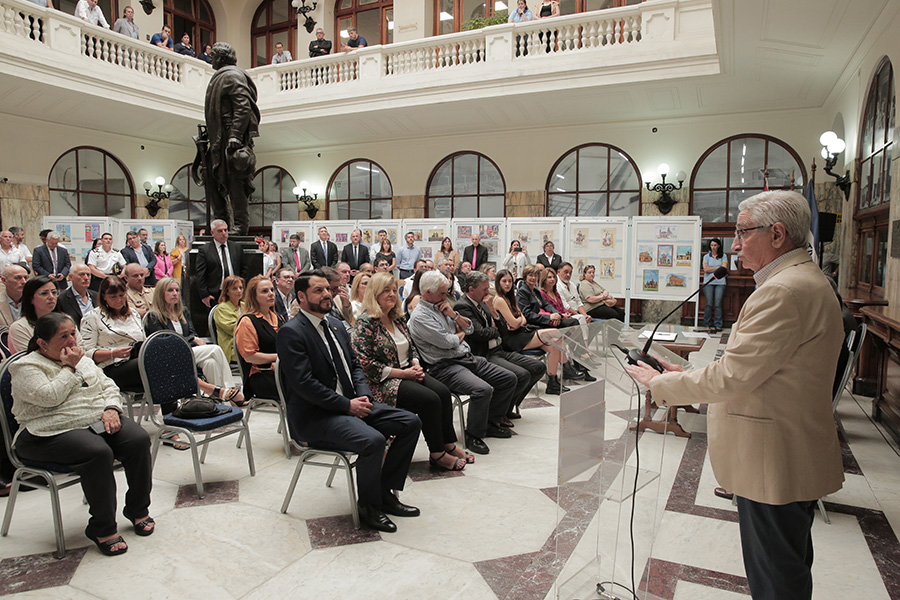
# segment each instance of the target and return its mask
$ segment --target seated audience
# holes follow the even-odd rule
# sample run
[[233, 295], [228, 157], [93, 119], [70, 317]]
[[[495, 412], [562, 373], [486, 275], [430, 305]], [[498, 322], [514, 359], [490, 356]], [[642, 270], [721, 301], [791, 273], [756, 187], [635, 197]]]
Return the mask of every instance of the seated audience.
[[[489, 287], [491, 299], [491, 303], [493, 302], [493, 298], [496, 294], [495, 283], [497, 272], [496, 267], [490, 262], [479, 267], [478, 271], [487, 275], [490, 283]], [[462, 286], [462, 278], [458, 277], [459, 278]]]
[[434, 258], [437, 264], [441, 264], [448, 259], [453, 261], [455, 269], [459, 269], [460, 261], [459, 253], [453, 249], [452, 240], [448, 237], [444, 237], [441, 244], [441, 248], [435, 253]]
[[295, 299], [294, 286], [296, 275], [292, 269], [288, 268], [279, 268], [274, 271], [275, 299], [275, 311], [278, 315], [282, 323], [288, 321], [290, 308]]
[[367, 273], [371, 275], [375, 273], [374, 266], [370, 263], [366, 262], [361, 264], [359, 269], [359, 273]]
[[413, 280], [415, 273], [421, 270], [431, 270], [426, 268], [426, 261], [423, 259], [417, 259], [414, 264], [414, 268], [405, 279], [401, 277], [401, 281], [403, 282], [403, 287], [401, 297], [405, 299], [408, 299], [412, 288]]
[[0, 280], [3, 284], [0, 288], [0, 326], [8, 327], [15, 321], [21, 317], [23, 288], [28, 280], [28, 274], [24, 268], [18, 265], [8, 265], [3, 268]]
[[375, 273], [382, 272], [391, 273], [390, 264], [389, 259], [382, 257], [376, 260], [375, 267]]
[[454, 307], [457, 312], [471, 321], [475, 330], [465, 336], [474, 354], [484, 357], [491, 363], [509, 370], [516, 376], [517, 384], [505, 417], [499, 423], [506, 427], [513, 427], [512, 419], [519, 418], [520, 414], [516, 410], [528, 393], [547, 371], [542, 361], [519, 353], [505, 350], [502, 346], [502, 338], [497, 321], [502, 319], [492, 304], [485, 304], [489, 291], [489, 281], [486, 274], [476, 270], [467, 277], [465, 293]]
[[583, 270], [578, 289], [588, 315], [595, 319], [617, 319], [624, 322], [625, 313], [623, 308], [616, 306], [616, 299], [600, 285], [594, 281], [595, 273], [595, 265], [587, 265]]
[[245, 305], [242, 300], [244, 295], [244, 281], [240, 276], [231, 275], [224, 280], [221, 293], [214, 317], [217, 343], [222, 349], [228, 361], [233, 363], [236, 359], [234, 352], [234, 330], [240, 317], [245, 310]]
[[236, 359], [250, 364], [249, 374], [244, 384], [246, 398], [256, 397], [278, 399], [273, 368], [276, 357], [276, 336], [281, 324], [274, 309], [275, 301], [274, 286], [270, 280], [259, 274], [249, 280], [245, 294], [246, 311], [242, 314], [234, 331], [239, 355]]
[[429, 461], [432, 465], [447, 470], [462, 470], [469, 461], [474, 461], [474, 456], [456, 447], [456, 436], [453, 420], [453, 407], [450, 391], [441, 383], [423, 371], [400, 309], [397, 280], [390, 273], [378, 273], [369, 281], [364, 297], [364, 312], [351, 330], [351, 341], [375, 401], [407, 410], [417, 415], [422, 423], [422, 431], [430, 453]]
[[144, 270], [145, 284], [151, 287], [155, 286], [156, 281], [155, 270], [155, 266], [157, 261], [156, 256], [151, 248], [142, 244], [138, 232], [131, 231], [126, 234], [126, 247], [122, 249], [121, 254], [127, 264], [139, 264]]
[[482, 438], [487, 437], [509, 438], [512, 434], [510, 430], [500, 424], [511, 404], [517, 383], [515, 375], [506, 369], [490, 363], [484, 358], [473, 354], [463, 337], [474, 332], [473, 324], [455, 311], [446, 298], [450, 287], [445, 276], [439, 272], [430, 271], [423, 274], [420, 280], [421, 298], [410, 315], [409, 330], [423, 361], [428, 365], [428, 372], [452, 391], [469, 396], [467, 427], [465, 434], [466, 447], [476, 453], [487, 454], [490, 450]]
[[543, 245], [543, 253], [538, 256], [535, 262], [540, 265], [558, 270], [562, 262], [562, 257], [554, 252], [555, 248], [554, 243], [548, 240]]
[[521, 279], [525, 267], [531, 264], [530, 258], [528, 257], [527, 250], [523, 248], [519, 240], [512, 240], [509, 252], [501, 263], [504, 268], [510, 271], [516, 280]]
[[558, 283], [556, 271], [552, 268], [545, 268], [540, 274], [539, 278], [540, 286], [540, 293], [543, 300], [551, 306], [557, 312], [562, 315], [564, 319], [574, 319], [580, 322], [584, 322], [583, 316], [576, 312], [568, 308], [557, 289], [557, 283]]
[[172, 258], [167, 252], [166, 243], [163, 241], [158, 241], [155, 245], [154, 253], [157, 259], [157, 262], [154, 268], [156, 279], [158, 281], [165, 278], [174, 276], [174, 263]]
[[23, 289], [21, 317], [11, 324], [8, 334], [8, 342], [10, 351], [14, 353], [25, 351], [33, 335], [35, 322], [41, 317], [52, 312], [60, 312], [57, 305], [59, 291], [52, 280], [44, 275], [28, 280]]
[[351, 304], [354, 318], [358, 319], [363, 312], [363, 300], [366, 288], [371, 275], [360, 271], [354, 278], [351, 290]]
[[416, 271], [415, 275], [411, 278], [406, 279], [410, 282], [410, 290], [404, 302], [404, 313], [408, 319], [409, 316], [416, 307], [420, 299], [421, 294], [420, 287], [421, 278], [428, 271], [421, 269]]
[[146, 269], [135, 263], [129, 263], [125, 268], [123, 272], [123, 277], [127, 285], [127, 301], [129, 306], [134, 309], [141, 318], [146, 315], [152, 305], [154, 291], [152, 287], [144, 287]]
[[[322, 271], [314, 270], [299, 275], [295, 287], [300, 308], [298, 315], [284, 326], [277, 339], [277, 352], [287, 395], [285, 399], [290, 433], [294, 440], [307, 442], [312, 446], [356, 452], [357, 491], [360, 521], [367, 527], [386, 532], [396, 532], [396, 526], [386, 514], [412, 518], [420, 514], [419, 509], [401, 503], [392, 490], [403, 490], [421, 427], [419, 417], [407, 411], [374, 402], [346, 330], [328, 316], [332, 306], [329, 282]], [[392, 436], [393, 440], [386, 451], [386, 440]]]
[[216, 399], [231, 403], [238, 407], [244, 407], [248, 402], [243, 397], [239, 388], [228, 388], [231, 372], [230, 367], [223, 351], [218, 345], [208, 344], [197, 336], [192, 324], [185, 312], [182, 301], [180, 283], [170, 276], [159, 281], [155, 289], [153, 304], [147, 315], [145, 330], [147, 337], [158, 331], [169, 329], [179, 334], [190, 344], [196, 365], [202, 372], [207, 382], [214, 386], [211, 396]]
[[[127, 551], [127, 545], [117, 531], [116, 506], [117, 498], [113, 462], [117, 458], [124, 468], [128, 485], [123, 514], [133, 525], [135, 534], [146, 537], [155, 531], [155, 524], [149, 513], [152, 469], [149, 434], [132, 420], [120, 418], [123, 412], [118, 389], [113, 381], [104, 375], [76, 344], [76, 327], [69, 316], [61, 313], [51, 313], [36, 320], [34, 336], [28, 347], [29, 353], [10, 367], [14, 403], [11, 410], [21, 426], [14, 441], [18, 454], [28, 460], [69, 465], [81, 476], [81, 487], [91, 515], [85, 533], [104, 555], [118, 555]], [[103, 432], [100, 436], [91, 428], [96, 424]]]
[[539, 271], [536, 266], [532, 265], [525, 268], [523, 275], [523, 282], [519, 284], [516, 294], [520, 309], [525, 316], [528, 323], [540, 327], [567, 327], [578, 324], [576, 320], [566, 317], [558, 311], [542, 297], [538, 285]]
[[58, 307], [72, 318], [77, 328], [81, 326], [82, 317], [98, 305], [97, 300], [97, 292], [88, 288], [91, 281], [91, 270], [86, 264], [76, 263], [72, 268], [70, 272], [71, 287], [62, 292], [58, 299]]
[[566, 355], [556, 346], [548, 342], [558, 333], [550, 329], [540, 329], [527, 323], [527, 319], [522, 313], [517, 301], [512, 274], [506, 270], [502, 270], [497, 273], [495, 284], [496, 294], [493, 304], [499, 316], [495, 321], [500, 331], [504, 349], [511, 352], [519, 352], [523, 350], [540, 349], [548, 354], [547, 366], [548, 378], [546, 394], [558, 395], [569, 389], [562, 385], [558, 376], [558, 365], [567, 361]]

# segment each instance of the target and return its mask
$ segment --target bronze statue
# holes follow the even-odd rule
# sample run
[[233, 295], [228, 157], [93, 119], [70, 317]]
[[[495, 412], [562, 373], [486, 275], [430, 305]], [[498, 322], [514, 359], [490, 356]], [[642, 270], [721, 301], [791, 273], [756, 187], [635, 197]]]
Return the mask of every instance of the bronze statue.
[[256, 103], [257, 93], [255, 85], [247, 73], [236, 66], [236, 53], [228, 43], [216, 42], [210, 53], [213, 67], [216, 71], [209, 82], [205, 99], [205, 112], [206, 126], [198, 125], [199, 135], [193, 138], [197, 147], [197, 153], [191, 171], [195, 183], [205, 187], [212, 219], [219, 219], [231, 224], [231, 232], [236, 235], [247, 235], [249, 228], [248, 198], [254, 190], [253, 179], [256, 166], [253, 138], [258, 137], [260, 114]]

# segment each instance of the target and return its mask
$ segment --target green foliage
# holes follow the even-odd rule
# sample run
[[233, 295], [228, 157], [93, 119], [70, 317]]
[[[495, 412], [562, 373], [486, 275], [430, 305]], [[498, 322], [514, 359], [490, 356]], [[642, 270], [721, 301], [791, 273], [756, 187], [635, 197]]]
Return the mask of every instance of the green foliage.
[[462, 25], [462, 30], [465, 31], [480, 29], [489, 26], [506, 23], [508, 19], [508, 11], [504, 10], [503, 11], [499, 11], [492, 16], [486, 18], [482, 17], [478, 17], [465, 21]]

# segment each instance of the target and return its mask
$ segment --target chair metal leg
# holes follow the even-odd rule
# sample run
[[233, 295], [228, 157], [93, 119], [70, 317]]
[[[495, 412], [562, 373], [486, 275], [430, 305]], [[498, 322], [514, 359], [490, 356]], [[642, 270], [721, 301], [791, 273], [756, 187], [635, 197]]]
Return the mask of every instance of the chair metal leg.
[[202, 476], [200, 468], [200, 459], [198, 455], [196, 441], [193, 435], [189, 432], [187, 432], [191, 452], [196, 484], [198, 493], [198, 497], [202, 499], [205, 495], [205, 490], [203, 485]]
[[305, 453], [298, 457], [298, 463], [286, 494], [281, 509], [281, 513], [284, 514], [286, 513], [291, 499], [297, 484], [307, 456], [309, 455]]
[[63, 526], [59, 500], [59, 490], [55, 478], [51, 477], [48, 481], [48, 485], [50, 488], [50, 496], [53, 515], [53, 522], [57, 546], [57, 550], [55, 557], [59, 559], [65, 557], [66, 551]]
[[285, 410], [284, 406], [280, 405], [278, 406], [279, 413], [279, 432], [282, 436], [285, 455], [287, 459], [291, 458], [290, 442], [286, 420]]
[[332, 487], [333, 480], [339, 467], [339, 462], [341, 461], [341, 457], [335, 456], [332, 468], [326, 483], [326, 487]]
[[205, 460], [209, 445], [207, 441], [211, 435], [211, 432], [206, 432], [204, 439], [203, 447], [200, 458], [200, 463], [205, 463]]
[[133, 421], [134, 419], [133, 400], [133, 396], [126, 392], [122, 392], [121, 394], [125, 401], [128, 418]]
[[6, 510], [4, 516], [2, 527], [0, 530], [0, 535], [7, 536], [11, 521], [12, 515], [17, 498], [18, 491], [20, 486], [19, 479], [19, 474], [17, 471], [14, 475], [11, 485], [10, 493], [8, 497]]
[[243, 431], [246, 432], [246, 443], [247, 455], [249, 466], [251, 476], [255, 476], [255, 463], [252, 448], [252, 444], [249, 429], [247, 424], [246, 415], [243, 421]]
[[159, 447], [161, 443], [161, 437], [164, 429], [160, 428], [156, 432], [152, 443], [151, 456], [151, 473], [155, 466], [155, 462], [158, 454]]
[[349, 494], [353, 521], [356, 529], [360, 529], [360, 522], [353, 474], [351, 466], [347, 459], [343, 459], [346, 468]]
[[821, 513], [826, 524], [831, 524], [831, 520], [827, 513], [821, 498], [817, 502], [818, 507]]

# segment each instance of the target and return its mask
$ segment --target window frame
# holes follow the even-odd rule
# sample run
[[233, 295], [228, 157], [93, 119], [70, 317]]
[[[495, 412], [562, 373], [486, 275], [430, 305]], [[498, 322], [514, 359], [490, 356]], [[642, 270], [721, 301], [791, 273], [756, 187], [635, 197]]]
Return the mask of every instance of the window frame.
[[[54, 192], [75, 193], [77, 201], [76, 216], [104, 217], [109, 215], [109, 196], [127, 198], [131, 213], [124, 218], [132, 218], [136, 213], [136, 196], [134, 182], [130, 172], [122, 161], [111, 153], [101, 148], [93, 146], [76, 146], [60, 154], [52, 166], [48, 174], [48, 191], [51, 195]], [[81, 179], [76, 176], [80, 171], [79, 151], [93, 151], [101, 153], [104, 159], [103, 166], [103, 176], [104, 215], [83, 215], [81, 209], [81, 193], [97, 194], [99, 192], [81, 190]], [[76, 189], [53, 187], [53, 173], [60, 161], [72, 152], [75, 152]], [[130, 189], [129, 194], [112, 193], [108, 191], [108, 172], [107, 159], [112, 159], [124, 175], [125, 181]]]
[[[250, 48], [251, 56], [251, 67], [265, 66], [257, 63], [256, 40], [261, 37], [266, 37], [266, 65], [270, 64], [274, 55], [274, 48], [273, 35], [284, 32], [288, 33], [288, 42], [286, 50], [289, 51], [294, 60], [298, 59], [296, 49], [298, 33], [298, 25], [296, 11], [291, 5], [289, 0], [263, 0], [257, 8], [250, 23], [250, 30], [251, 44]], [[274, 13], [274, 5], [275, 1], [287, 2], [288, 10], [288, 21], [273, 23]], [[257, 28], [256, 24], [260, 14], [266, 10], [266, 25]]]
[[[191, 44], [198, 57], [204, 50], [203, 31], [209, 32], [209, 44], [214, 44], [216, 40], [216, 21], [214, 12], [207, 0], [191, 0], [192, 14], [189, 14], [175, 8], [173, 0], [164, 0], [163, 4], [164, 14], [163, 24], [169, 26], [171, 31], [173, 44], [180, 43], [184, 31], [176, 31], [174, 23], [176, 17], [191, 22]], [[199, 8], [200, 4], [204, 6], [211, 21], [201, 21]]]
[[[564, 192], [575, 196], [575, 213], [572, 217], [586, 216], [608, 217], [610, 208], [609, 197], [611, 193], [635, 193], [638, 197], [638, 216], [642, 215], [643, 202], [641, 200], [643, 186], [641, 174], [637, 164], [629, 154], [617, 146], [601, 142], [589, 142], [575, 147], [563, 153], [554, 163], [548, 173], [544, 188], [545, 194], [545, 216], [561, 216], [550, 214], [550, 194], [562, 194], [562, 192], [551, 192], [550, 188], [555, 172], [562, 162], [575, 151], [576, 155], [574, 167], [576, 176], [576, 189], [572, 192]], [[579, 166], [581, 150], [593, 147], [601, 147], [607, 149], [607, 190], [583, 190], [579, 189], [580, 170]], [[637, 189], [620, 189], [612, 190], [609, 186], [609, 181], [611, 154], [614, 151], [624, 157], [632, 165], [638, 185]], [[579, 196], [583, 194], [606, 194], [606, 215], [579, 215]]]
[[[256, 187], [248, 199], [248, 213], [252, 222], [253, 206], [259, 206], [261, 211], [262, 225], [250, 225], [250, 232], [265, 235], [266, 232], [271, 232], [272, 222], [292, 219], [284, 219], [283, 206], [292, 203], [297, 209], [299, 220], [299, 207], [292, 189], [299, 184], [288, 170], [279, 165], [271, 164], [258, 168], [253, 177], [253, 182]], [[276, 202], [266, 202], [266, 179], [264, 172], [271, 169], [277, 169], [282, 174], [279, 183], [279, 198], [284, 198], [285, 190], [289, 199]], [[277, 217], [267, 223], [265, 206], [277, 206]], [[285, 189], [285, 177], [289, 177], [294, 184]], [[254, 196], [258, 196], [262, 201], [254, 202]], [[260, 178], [258, 184], [256, 178]]]
[[334, 7], [334, 39], [332, 54], [340, 52], [345, 42], [341, 35], [341, 19], [350, 18], [352, 27], [358, 27], [357, 18], [358, 13], [378, 10], [379, 14], [379, 38], [376, 42], [371, 40], [363, 34], [369, 46], [380, 45], [392, 43], [388, 38], [387, 13], [393, 10], [393, 0], [375, 0], [365, 4], [360, 4], [360, 0], [348, 0], [352, 3], [350, 8], [341, 9], [340, 5], [344, 0], [335, 0]]
[[[349, 217], [349, 202], [368, 202], [368, 217], [364, 220], [382, 220], [382, 216], [372, 216], [372, 201], [390, 200], [391, 216], [387, 219], [393, 218], [393, 184], [386, 170], [379, 163], [367, 158], [354, 158], [343, 163], [334, 171], [329, 179], [326, 189], [326, 212], [328, 220], [338, 220], [337, 209], [331, 205], [341, 202], [348, 202], [348, 219]], [[368, 173], [370, 194], [368, 198], [355, 198], [350, 195], [352, 190], [351, 186], [350, 167], [359, 162], [369, 163]], [[373, 167], [377, 169], [387, 180], [391, 193], [390, 197], [371, 195]], [[345, 167], [347, 171], [347, 181], [348, 199], [336, 199], [331, 197], [332, 186]]]
[[[188, 210], [188, 214], [186, 218], [182, 219], [172, 216], [171, 210], [172, 202], [171, 197], [169, 201], [169, 218], [174, 219], [191, 221], [194, 225], [195, 231], [207, 225], [211, 220], [209, 203], [205, 195], [205, 187], [197, 185], [193, 180], [190, 173], [191, 163], [188, 163], [176, 170], [169, 181], [174, 186], [175, 182], [182, 171], [187, 171], [188, 190], [187, 194], [184, 198], [187, 204]], [[204, 205], [203, 212], [203, 220], [201, 225], [197, 225], [191, 217], [193, 211], [199, 211], [199, 204]], [[203, 189], [204, 198], [202, 202], [193, 199], [191, 193], [191, 188], [199, 188]]]
[[[503, 173], [495, 161], [486, 155], [476, 151], [465, 150], [454, 152], [438, 161], [430, 173], [426, 183], [425, 206], [425, 218], [429, 218], [431, 198], [450, 198], [450, 218], [483, 218], [481, 214], [482, 196], [488, 197], [503, 196], [503, 213], [502, 218], [506, 217], [507, 212], [506, 199], [507, 187]], [[476, 187], [479, 191], [474, 194], [457, 194], [453, 192], [455, 185], [455, 158], [466, 155], [473, 155], [477, 157], [477, 174]], [[503, 187], [502, 193], [483, 194], [480, 192], [481, 186], [481, 158], [488, 161], [496, 169]], [[431, 189], [434, 178], [440, 169], [448, 160], [452, 161], [450, 175], [451, 194], [447, 195], [432, 196]], [[472, 216], [456, 216], [455, 205], [457, 197], [469, 198], [474, 197], [476, 200], [477, 214]]]

